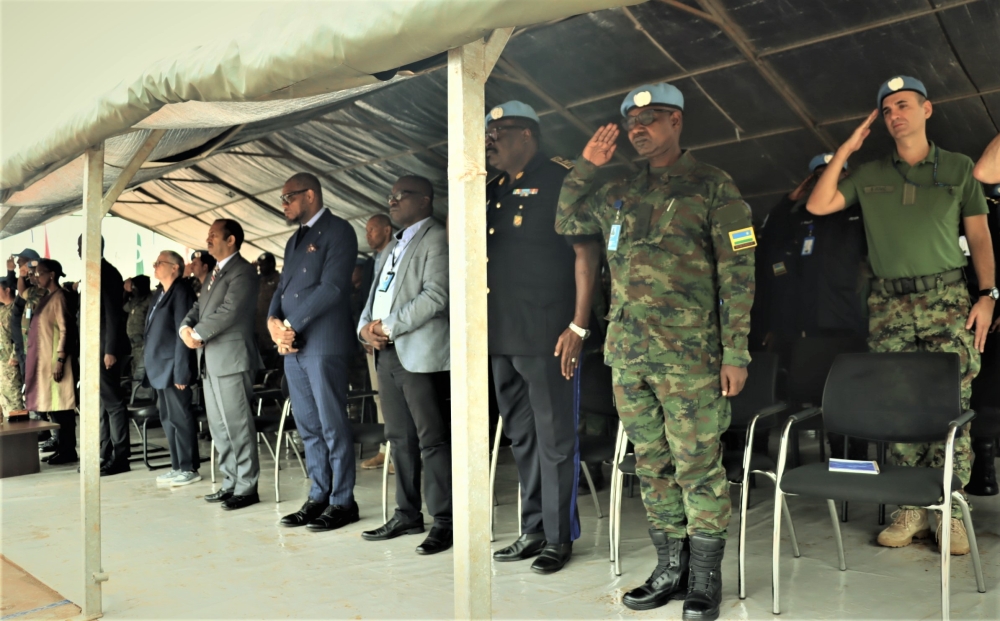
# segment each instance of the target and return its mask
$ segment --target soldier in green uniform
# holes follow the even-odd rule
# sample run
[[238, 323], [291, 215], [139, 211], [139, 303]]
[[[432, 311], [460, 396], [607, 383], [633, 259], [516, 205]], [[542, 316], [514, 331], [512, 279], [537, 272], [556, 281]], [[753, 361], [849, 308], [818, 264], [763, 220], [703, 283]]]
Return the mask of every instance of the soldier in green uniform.
[[[909, 76], [897, 76], [882, 84], [877, 97], [877, 107], [837, 151], [807, 202], [807, 210], [818, 215], [832, 214], [860, 202], [863, 213], [873, 277], [869, 299], [870, 323], [869, 347], [876, 352], [933, 351], [954, 352], [960, 356], [962, 373], [961, 390], [962, 408], [969, 408], [972, 382], [980, 368], [980, 359], [998, 295], [992, 246], [986, 215], [988, 211], [981, 185], [972, 178], [973, 162], [967, 156], [946, 151], [927, 140], [926, 121], [934, 111], [923, 82]], [[850, 155], [859, 149], [880, 114], [897, 147], [894, 153], [861, 166], [838, 186], [837, 173]], [[892, 524], [878, 535], [879, 544], [899, 548], [930, 534], [927, 511], [916, 507], [899, 507]], [[890, 458], [899, 465], [943, 468], [945, 442], [922, 444], [897, 444], [890, 446]], [[970, 441], [967, 428], [955, 442], [954, 472], [964, 486], [969, 481], [971, 466]], [[961, 220], [981, 290], [975, 305], [971, 304], [962, 269], [968, 262], [958, 242]], [[959, 506], [953, 503], [951, 525], [951, 554], [966, 554], [970, 549]], [[938, 520], [939, 542], [942, 520]]]
[[188, 267], [190, 273], [187, 278], [192, 287], [196, 297], [200, 297], [201, 289], [205, 280], [215, 267], [216, 261], [207, 250], [196, 250], [191, 255]]
[[9, 280], [5, 277], [0, 279], [0, 408], [5, 416], [16, 410], [24, 410], [22, 394], [23, 381], [14, 347], [14, 336], [12, 332], [11, 317], [16, 299], [16, 291]]
[[145, 325], [149, 307], [153, 298], [150, 289], [150, 280], [148, 276], [138, 275], [125, 281], [125, 289], [132, 295], [123, 307], [127, 316], [126, 323], [126, 332], [130, 342], [132, 360], [130, 372], [133, 379], [140, 379], [145, 370], [144, 357]]
[[612, 280], [608, 333], [605, 351], [606, 363], [612, 367], [616, 403], [628, 437], [635, 444], [636, 468], [659, 562], [646, 583], [624, 595], [623, 604], [632, 609], [650, 609], [684, 598], [683, 619], [717, 619], [721, 597], [721, 565], [731, 505], [719, 438], [731, 422], [728, 398], [740, 393], [747, 377], [749, 320], [754, 290], [754, 237], [750, 211], [728, 174], [679, 149], [685, 100], [678, 88], [663, 83], [641, 87], [629, 93], [621, 105], [622, 125], [635, 149], [649, 162], [632, 176], [602, 185], [595, 184], [597, 169], [611, 160], [619, 130], [613, 123], [597, 130], [564, 182], [555, 227], [561, 234], [603, 234]]

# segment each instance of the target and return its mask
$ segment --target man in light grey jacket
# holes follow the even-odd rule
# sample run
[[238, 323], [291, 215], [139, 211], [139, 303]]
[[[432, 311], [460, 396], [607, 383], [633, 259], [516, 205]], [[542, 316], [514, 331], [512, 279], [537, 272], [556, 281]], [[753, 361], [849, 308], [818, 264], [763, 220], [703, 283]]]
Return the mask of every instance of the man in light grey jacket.
[[382, 527], [362, 533], [365, 540], [383, 540], [424, 531], [420, 486], [421, 468], [425, 469], [425, 500], [434, 521], [430, 533], [416, 551], [421, 554], [434, 554], [452, 547], [450, 415], [445, 404], [450, 366], [448, 252], [446, 228], [432, 219], [433, 187], [424, 177], [404, 176], [395, 183], [388, 198], [391, 218], [400, 229], [379, 256], [369, 296], [358, 325], [359, 337], [376, 350], [376, 363], [386, 434], [396, 472], [398, 506], [392, 518]]
[[221, 489], [204, 497], [207, 502], [220, 502], [226, 510], [240, 509], [259, 502], [257, 487], [259, 468], [255, 429], [251, 407], [254, 373], [263, 366], [257, 347], [254, 332], [258, 285], [256, 270], [238, 253], [244, 239], [243, 227], [235, 220], [221, 219], [215, 221], [210, 228], [207, 240], [208, 251], [217, 261], [212, 273], [207, 277], [201, 295], [181, 323], [180, 336], [188, 347], [197, 351], [202, 376], [207, 417], [215, 447], [219, 451], [220, 469], [225, 478]]

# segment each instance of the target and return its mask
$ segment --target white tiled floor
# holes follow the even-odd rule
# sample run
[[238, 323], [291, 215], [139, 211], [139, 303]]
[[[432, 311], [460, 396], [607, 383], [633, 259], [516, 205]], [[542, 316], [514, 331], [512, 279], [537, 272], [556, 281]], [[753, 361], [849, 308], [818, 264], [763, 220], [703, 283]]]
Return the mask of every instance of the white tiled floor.
[[[309, 489], [295, 463], [282, 470], [284, 502], [275, 506], [272, 485], [273, 461], [262, 460], [261, 504], [229, 514], [200, 499], [213, 488], [208, 481], [172, 490], [158, 489], [152, 481], [158, 473], [143, 468], [102, 480], [104, 568], [112, 578], [104, 586], [105, 619], [441, 619], [453, 616], [452, 552], [425, 558], [414, 553], [423, 536], [410, 536], [380, 543], [362, 541], [360, 532], [381, 524], [380, 471], [359, 471], [357, 492], [363, 520], [342, 531], [317, 533], [279, 527], [277, 518], [298, 508]], [[932, 543], [894, 550], [876, 547], [876, 507], [854, 504], [844, 531], [848, 570], [840, 573], [825, 504], [794, 498], [790, 502], [803, 557], [794, 560], [786, 540], [782, 556], [782, 619], [939, 619], [939, 557]], [[552, 577], [532, 574], [527, 563], [493, 564], [494, 618], [597, 619], [680, 619], [681, 602], [643, 613], [631, 612], [619, 604], [622, 592], [644, 581], [655, 563], [640, 498], [625, 498], [622, 551], [623, 576], [615, 577], [608, 559], [607, 518], [597, 520], [590, 497], [581, 497], [582, 537], [575, 545], [573, 561]], [[72, 601], [82, 597], [79, 480], [74, 466], [44, 467], [41, 474], [2, 480], [2, 541], [0, 552]], [[771, 485], [763, 479], [751, 498], [748, 534], [748, 598], [742, 602], [736, 598], [736, 544], [732, 536], [724, 562], [725, 594], [723, 619], [772, 619], [770, 595]], [[952, 614], [955, 619], [1000, 619], [1000, 497], [974, 498], [976, 523], [988, 592], [977, 594], [969, 556], [954, 559], [952, 566]], [[500, 469], [497, 548], [516, 538], [515, 505], [516, 475], [505, 449]], [[599, 494], [607, 507], [607, 491]]]

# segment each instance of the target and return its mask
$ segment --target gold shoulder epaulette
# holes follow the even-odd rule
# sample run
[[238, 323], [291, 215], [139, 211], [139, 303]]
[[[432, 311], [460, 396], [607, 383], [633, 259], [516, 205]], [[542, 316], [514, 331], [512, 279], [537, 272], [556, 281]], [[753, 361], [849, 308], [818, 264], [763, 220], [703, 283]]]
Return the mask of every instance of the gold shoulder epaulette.
[[551, 158], [551, 162], [552, 161], [560, 165], [569, 170], [574, 169], [574, 163], [571, 161], [557, 156]]

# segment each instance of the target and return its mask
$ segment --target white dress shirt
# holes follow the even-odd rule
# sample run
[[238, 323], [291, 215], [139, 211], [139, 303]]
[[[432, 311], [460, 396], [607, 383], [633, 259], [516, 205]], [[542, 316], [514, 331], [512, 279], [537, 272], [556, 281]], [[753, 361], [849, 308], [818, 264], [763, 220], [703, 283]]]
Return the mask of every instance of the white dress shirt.
[[[420, 229], [431, 218], [428, 217], [395, 234], [396, 243], [391, 250], [391, 255], [387, 257], [376, 283], [376, 290], [372, 305], [372, 320], [383, 320], [390, 314], [392, 305], [396, 281], [396, 270], [407, 250], [410, 242]], [[387, 287], [383, 286], [390, 273], [394, 274]], [[383, 331], [387, 331], [384, 324]]]

